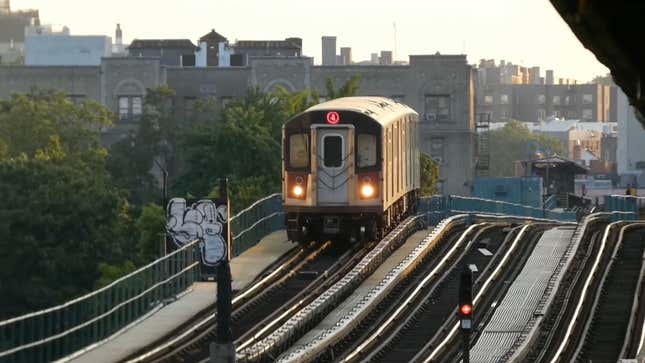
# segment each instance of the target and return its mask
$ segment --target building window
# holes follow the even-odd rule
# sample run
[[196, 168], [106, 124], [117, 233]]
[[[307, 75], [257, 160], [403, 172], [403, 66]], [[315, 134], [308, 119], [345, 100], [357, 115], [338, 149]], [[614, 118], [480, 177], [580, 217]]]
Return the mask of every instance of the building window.
[[545, 120], [546, 116], [546, 110], [544, 109], [538, 109], [537, 114], [538, 121], [541, 121]]
[[436, 121], [441, 122], [450, 121], [450, 96], [446, 95], [425, 95], [425, 117], [427, 121]]
[[484, 104], [490, 105], [493, 104], [493, 96], [491, 95], [485, 95], [484, 98]]
[[565, 96], [564, 99], [564, 105], [570, 105], [571, 101], [571, 97], [569, 96]]
[[561, 104], [561, 100], [560, 96], [553, 96], [553, 105], [559, 105]]
[[66, 96], [68, 98], [70, 102], [77, 106], [79, 106], [85, 101], [86, 97], [85, 95], [74, 94], [70, 94]]
[[537, 96], [537, 100], [538, 104], [545, 104], [546, 98], [544, 94], [540, 94]]
[[577, 115], [576, 111], [570, 110], [571, 111], [567, 111], [567, 118], [572, 119], [576, 118], [577, 116]]
[[500, 97], [500, 104], [509, 104], [509, 96], [506, 94], [501, 94]]
[[590, 109], [586, 108], [582, 110], [582, 119], [586, 121], [591, 121], [593, 118], [593, 113], [592, 109]]
[[561, 115], [561, 111], [554, 111], [554, 115], [556, 118], [560, 118], [562, 114]]
[[500, 116], [501, 120], [508, 120], [510, 116], [510, 115], [509, 111], [505, 110], [504, 110], [500, 112]]
[[583, 94], [582, 100], [582, 104], [587, 105], [589, 105], [593, 103], [593, 95], [591, 94]]
[[119, 119], [122, 120], [134, 119], [138, 117], [142, 114], [142, 106], [143, 100], [142, 96], [118, 96], [118, 109]]

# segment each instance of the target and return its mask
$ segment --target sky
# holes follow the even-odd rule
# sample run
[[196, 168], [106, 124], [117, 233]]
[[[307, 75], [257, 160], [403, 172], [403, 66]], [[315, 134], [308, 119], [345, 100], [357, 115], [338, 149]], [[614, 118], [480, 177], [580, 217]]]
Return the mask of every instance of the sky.
[[326, 35], [337, 36], [337, 47], [351, 46], [353, 61], [368, 60], [371, 54], [386, 50], [394, 50], [396, 60], [406, 60], [409, 54], [467, 54], [469, 63], [476, 64], [483, 58], [509, 61], [526, 66], [540, 66], [543, 77], [545, 69], [554, 69], [556, 78], [571, 78], [583, 82], [590, 81], [594, 76], [608, 74], [608, 69], [598, 61], [592, 53], [584, 48], [548, 0], [400, 0], [394, 1], [372, 0], [234, 0], [224, 1], [201, 0], [11, 0], [11, 10], [34, 8], [40, 10], [41, 22], [70, 27], [72, 35], [108, 35], [114, 37], [115, 23], [121, 23], [125, 42], [129, 43], [132, 39], [187, 38], [194, 42], [213, 28], [232, 42], [236, 40], [276, 40], [292, 37], [303, 37], [303, 55], [313, 56], [316, 64], [321, 62], [321, 36]]

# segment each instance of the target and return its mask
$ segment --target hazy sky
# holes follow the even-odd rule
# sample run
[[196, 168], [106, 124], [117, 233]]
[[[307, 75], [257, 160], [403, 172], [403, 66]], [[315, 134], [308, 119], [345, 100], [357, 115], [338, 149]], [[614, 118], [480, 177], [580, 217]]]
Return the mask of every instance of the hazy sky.
[[407, 59], [408, 54], [445, 54], [466, 53], [471, 64], [482, 58], [503, 59], [528, 66], [539, 65], [544, 76], [544, 69], [554, 69], [556, 79], [560, 77], [588, 81], [596, 75], [608, 73], [607, 68], [597, 61], [594, 55], [584, 48], [547, 0], [400, 0], [394, 1], [372, 0], [328, 0], [320, 1], [298, 0], [181, 0], [11, 0], [12, 9], [38, 8], [43, 22], [70, 26], [72, 34], [102, 34], [114, 36], [115, 23], [121, 23], [126, 43], [135, 38], [189, 38], [194, 42], [213, 28], [231, 41], [242, 40], [282, 39], [293, 36], [303, 38], [303, 54], [314, 57], [316, 65], [321, 61], [321, 35], [337, 35], [337, 46], [351, 46], [354, 61], [369, 59], [370, 53], [394, 49], [394, 23], [396, 23], [396, 59]]

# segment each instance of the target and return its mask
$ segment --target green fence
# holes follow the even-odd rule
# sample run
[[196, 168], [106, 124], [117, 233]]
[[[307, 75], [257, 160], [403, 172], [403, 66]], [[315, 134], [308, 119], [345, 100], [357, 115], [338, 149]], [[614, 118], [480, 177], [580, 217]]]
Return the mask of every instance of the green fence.
[[81, 297], [55, 307], [5, 321], [0, 322], [0, 362], [46, 362], [65, 356], [104, 339], [162, 306], [166, 300], [173, 298], [186, 289], [198, 278], [200, 261], [199, 250], [195, 241], [132, 273], [127, 275], [100, 289]]
[[447, 196], [439, 195], [428, 197], [422, 197], [420, 200], [420, 210], [428, 215], [430, 223], [436, 224], [442, 219], [454, 213], [474, 212], [526, 217], [543, 218], [565, 221], [576, 221], [576, 213], [569, 211], [556, 211], [543, 208], [537, 208], [524, 205], [488, 199], [450, 195]]
[[[173, 300], [199, 279], [201, 258], [198, 241], [194, 241], [167, 255], [115, 281], [109, 285], [61, 305], [19, 317], [0, 322], [0, 362], [48, 362], [78, 352], [103, 340], [127, 326], [133, 324], [162, 307], [166, 303]], [[283, 226], [281, 195], [275, 194], [258, 201], [231, 219], [231, 229], [234, 237], [232, 243], [232, 255], [236, 256], [259, 242], [261, 238]]]

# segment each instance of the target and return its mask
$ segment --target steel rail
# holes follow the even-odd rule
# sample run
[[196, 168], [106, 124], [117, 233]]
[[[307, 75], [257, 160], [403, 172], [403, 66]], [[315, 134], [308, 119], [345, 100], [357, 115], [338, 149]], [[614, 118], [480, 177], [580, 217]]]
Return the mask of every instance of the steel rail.
[[560, 357], [564, 350], [568, 345], [573, 334], [572, 333], [577, 321], [577, 319], [586, 301], [587, 293], [589, 287], [593, 281], [595, 273], [599, 267], [600, 263], [601, 262], [611, 229], [623, 222], [617, 221], [618, 222], [613, 222], [606, 226], [601, 242], [600, 248], [585, 281], [583, 285], [582, 290], [579, 295], [580, 297], [573, 313], [569, 320], [569, 323], [565, 332], [565, 334], [550, 362], [551, 363], [557, 363], [560, 359]]
[[[488, 287], [497, 276], [508, 260], [530, 226], [531, 225], [524, 225], [509, 248], [504, 255], [494, 270], [484, 282], [473, 300], [473, 306], [477, 305], [487, 291]], [[451, 329], [448, 334], [435, 348], [424, 361], [424, 363], [432, 362], [441, 352], [455, 336], [459, 327], [459, 322], [456, 322]], [[419, 356], [415, 356], [412, 361], [417, 361], [422, 358]], [[422, 350], [419, 354], [423, 354]]]
[[[578, 342], [572, 356], [575, 359], [580, 356], [584, 347], [587, 343], [586, 338], [591, 330], [594, 318], [600, 308], [601, 300], [603, 293], [603, 288], [606, 283], [608, 278], [613, 272], [614, 267], [618, 259], [618, 255], [622, 247], [623, 243], [624, 233], [626, 229], [632, 227], [645, 226], [645, 223], [634, 223], [620, 227], [619, 234], [607, 265], [605, 266], [601, 276], [598, 277], [598, 284], [590, 310], [585, 324], [582, 331], [579, 335]], [[614, 222], [618, 224], [619, 222]]]
[[[385, 321], [380, 323], [378, 328], [365, 340], [342, 360], [344, 362], [349, 362], [355, 359], [368, 347], [375, 341], [382, 338], [383, 333], [396, 321], [405, 310], [407, 310], [409, 305], [426, 287], [444, 268], [448, 262], [452, 260], [453, 256], [462, 245], [466, 239], [475, 229], [482, 228], [492, 228], [495, 226], [483, 226], [487, 223], [480, 223], [469, 226], [462, 234], [460, 238], [453, 245], [443, 256], [438, 263], [421, 281], [395, 311], [391, 313]], [[467, 250], [474, 240], [470, 240], [463, 250]]]
[[[319, 252], [323, 249], [328, 247], [331, 242], [327, 241], [309, 254], [300, 260], [305, 251], [305, 248], [295, 248], [290, 251], [296, 251], [296, 253], [270, 273], [259, 280], [250, 287], [244, 290], [239, 294], [233, 297], [231, 305], [235, 306], [239, 304], [253, 292], [268, 285], [282, 273], [287, 273], [289, 268], [295, 262], [299, 260], [303, 263]], [[129, 363], [143, 362], [151, 359], [174, 346], [179, 345], [190, 336], [206, 329], [204, 327], [214, 323], [216, 318], [215, 313], [210, 313], [204, 318], [193, 324], [187, 329], [178, 335], [173, 337], [162, 344], [157, 346], [143, 354], [125, 361]], [[215, 307], [212, 305], [205, 310], [211, 310]], [[194, 339], [199, 339], [201, 335], [196, 338]]]
[[391, 252], [397, 246], [401, 239], [407, 236], [421, 220], [421, 215], [407, 218], [382, 240], [340, 280], [305, 307], [296, 313], [280, 327], [257, 343], [237, 353], [237, 360], [241, 362], [261, 360], [268, 355], [273, 355], [305, 331], [315, 322], [338, 303], [374, 270]]

